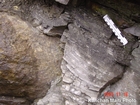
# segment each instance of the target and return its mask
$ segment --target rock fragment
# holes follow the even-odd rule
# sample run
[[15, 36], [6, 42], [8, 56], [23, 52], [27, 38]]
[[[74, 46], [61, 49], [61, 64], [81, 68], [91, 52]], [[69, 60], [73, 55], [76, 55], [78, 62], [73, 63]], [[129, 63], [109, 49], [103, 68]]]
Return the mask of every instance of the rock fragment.
[[66, 5], [69, 3], [69, 0], [55, 0], [55, 1], [60, 3]]
[[133, 26], [132, 27], [124, 29], [125, 32], [131, 34], [135, 36], [140, 37], [140, 24], [137, 24]]

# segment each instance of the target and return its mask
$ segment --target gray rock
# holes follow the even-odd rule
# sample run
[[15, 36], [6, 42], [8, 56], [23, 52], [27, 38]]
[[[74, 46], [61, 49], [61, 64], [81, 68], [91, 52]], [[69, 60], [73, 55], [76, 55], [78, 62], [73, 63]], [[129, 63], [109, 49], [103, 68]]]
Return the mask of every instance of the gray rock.
[[[66, 43], [64, 51], [63, 64], [61, 65], [62, 71], [69, 71], [73, 73], [73, 78], [77, 78], [78, 79], [74, 79], [73, 84], [70, 84], [72, 90], [69, 91], [69, 92], [64, 89], [63, 88], [62, 93], [67, 100], [69, 100], [68, 96], [69, 97], [73, 99], [73, 101], [75, 101], [80, 104], [78, 100], [84, 96], [84, 98], [83, 102], [87, 102], [84, 100], [97, 99], [100, 94], [101, 91], [108, 86], [113, 83], [122, 76], [124, 68], [124, 67], [118, 64], [114, 58], [114, 55], [116, 51], [114, 51], [113, 46], [110, 45], [103, 42], [105, 41], [102, 40], [109, 40], [110, 36], [111, 36], [111, 32], [107, 30], [105, 30], [106, 26], [102, 24], [105, 24], [101, 22], [100, 22], [99, 18], [91, 16], [90, 14], [86, 13], [81, 10], [77, 12], [73, 11], [73, 16], [75, 19], [74, 24], [69, 24], [68, 29], [70, 30], [64, 32], [62, 37], [61, 40], [62, 41]], [[76, 97], [75, 94], [76, 90], [79, 90], [81, 95], [78, 96], [80, 97]], [[67, 72], [63, 73], [67, 74]]]
[[[137, 105], [139, 105], [139, 48], [134, 50], [132, 53], [134, 57], [131, 62], [131, 70], [127, 69], [126, 73], [124, 74], [125, 69], [125, 65], [130, 66], [130, 61], [124, 58], [126, 58], [130, 55], [132, 43], [130, 43], [132, 39], [130, 38], [129, 45], [124, 48], [119, 45], [118, 40], [112, 37], [112, 32], [103, 21], [102, 19], [92, 12], [82, 9], [75, 8], [77, 9], [70, 8], [69, 10], [65, 9], [65, 13], [63, 6], [59, 4], [60, 8], [56, 5], [49, 6], [44, 4], [44, 0], [38, 2], [37, 0], [21, 0], [13, 0], [4, 2], [0, 5], [5, 12], [7, 7], [13, 12], [29, 22], [35, 19], [32, 24], [33, 25], [42, 32], [43, 30], [45, 34], [52, 36], [62, 35], [61, 40], [64, 43], [66, 43], [64, 49], [64, 57], [59, 48], [60, 43], [58, 38], [47, 37], [47, 36], [38, 33], [36, 29], [30, 27], [18, 18], [11, 19], [11, 17], [6, 20], [8, 24], [3, 24], [0, 33], [4, 33], [5, 36], [1, 38], [0, 44], [1, 60], [7, 61], [5, 66], [2, 62], [0, 77], [1, 82], [0, 89], [5, 91], [0, 92], [2, 94], [12, 94], [18, 97], [24, 97], [32, 100], [46, 94], [46, 96], [38, 101], [35, 105], [66, 105], [93, 105], [91, 104], [100, 105], [107, 105], [105, 104], [114, 105], [120, 105], [120, 103], [93, 103], [87, 102], [93, 99], [101, 98], [104, 96], [104, 92], [110, 91], [115, 92], [119, 91], [122, 92], [130, 90], [130, 94], [132, 94], [132, 97], [137, 99]], [[62, 81], [61, 79], [56, 82], [52, 82], [51, 87], [50, 86], [50, 82], [55, 79], [56, 79], [57, 75], [61, 75], [61, 68], [62, 70]], [[74, 5], [78, 5], [78, 3], [83, 1], [77, 0], [73, 0], [72, 3]], [[6, 31], [14, 26], [12, 35], [9, 31]], [[6, 57], [1, 54], [5, 48], [5, 53]], [[101, 12], [106, 13], [99, 8], [95, 6]], [[16, 61], [12, 62], [16, 54]], [[12, 41], [15, 36], [17, 40]], [[67, 30], [66, 30], [61, 27], [67, 27]], [[63, 56], [63, 60], [60, 65], [60, 62]], [[13, 63], [19, 66], [12, 66]], [[66, 0], [64, 1], [60, 1], [66, 4]], [[5, 25], [9, 27], [8, 29], [4, 27]], [[104, 0], [106, 4], [109, 2]], [[118, 10], [122, 10], [120, 6]], [[18, 74], [19, 78], [15, 78]], [[124, 103], [124, 105], [128, 105], [128, 103]], [[10, 57], [10, 60], [5, 58]], [[47, 1], [45, 0], [47, 3], [52, 0]], [[8, 73], [8, 69], [11, 70]], [[14, 84], [20, 84], [18, 86]], [[23, 52], [21, 55], [19, 53]], [[10, 19], [10, 22], [7, 20]], [[127, 60], [129, 63], [126, 63]], [[7, 40], [12, 39], [9, 41]], [[7, 44], [4, 46], [2, 45]]]
[[140, 24], [137, 24], [129, 28], [124, 29], [125, 32], [133, 35], [136, 36], [140, 37]]
[[140, 68], [139, 70], [140, 66], [139, 64], [140, 62], [140, 58], [139, 60], [140, 56], [140, 47], [136, 48], [135, 48], [132, 53], [133, 57], [134, 57], [131, 61], [131, 69], [138, 73], [139, 75], [140, 73]]
[[66, 5], [68, 4], [69, 0], [55, 0], [55, 1], [60, 3]]
[[[91, 103], [87, 101], [93, 100], [104, 97], [104, 93], [110, 91], [116, 92], [118, 88], [118, 87], [114, 85], [114, 91], [112, 87], [112, 84], [117, 84], [120, 79], [123, 78], [124, 71], [125, 71], [125, 66], [122, 64], [126, 64], [126, 60], [124, 60], [126, 52], [127, 51], [127, 54], [131, 49], [132, 44], [129, 45], [129, 50], [126, 45], [126, 49], [119, 46], [118, 46], [114, 40], [117, 40], [115, 39], [110, 39], [112, 32], [108, 28], [104, 22], [100, 20], [100, 18], [96, 16], [94, 16], [89, 12], [88, 12], [81, 9], [76, 10], [72, 10], [72, 14], [73, 22], [68, 25], [68, 29], [63, 32], [61, 39], [62, 42], [65, 43], [63, 60], [61, 64], [62, 73], [62, 81], [54, 86], [55, 87], [51, 88], [49, 94], [48, 94], [43, 98], [44, 102], [42, 101], [45, 105], [46, 103], [50, 104], [54, 102], [61, 105], [63, 104], [74, 105], [88, 105], [92, 104]], [[56, 101], [50, 98], [51, 96], [55, 96]], [[67, 100], [66, 101], [62, 101], [59, 97], [64, 97], [62, 98]], [[128, 78], [126, 79], [121, 81], [120, 84], [124, 84], [122, 83], [128, 79]], [[103, 105], [108, 103], [98, 103], [98, 105]], [[110, 103], [110, 105], [114, 105], [114, 103]], [[59, 24], [60, 27], [63, 24]], [[127, 85], [124, 85], [123, 88]], [[125, 74], [124, 78], [126, 78]], [[129, 76], [132, 78], [134, 77]]]
[[68, 83], [72, 83], [73, 81], [70, 77], [66, 76], [64, 76], [63, 79], [64, 82]]
[[8, 96], [4, 97], [6, 96], [1, 96], [0, 99], [0, 104], [3, 105], [30, 105], [30, 104], [27, 100], [23, 98], [11, 97], [6, 97]]
[[[114, 93], [114, 98], [117, 99], [121, 99], [119, 100], [123, 101], [123, 103], [121, 102], [117, 102], [117, 105], [118, 103], [122, 105], [127, 105], [125, 104], [130, 105], [139, 105], [140, 103], [140, 95], [139, 97], [140, 90], [139, 86], [140, 84], [139, 80], [140, 80], [139, 78], [140, 74], [137, 74], [133, 69], [129, 70], [131, 69], [127, 69], [127, 70], [124, 74], [123, 78], [118, 82], [114, 85], [113, 84], [110, 90], [110, 91]], [[117, 96], [117, 93], [119, 93], [119, 96]]]
[[32, 23], [33, 26], [36, 27], [40, 25], [41, 25], [41, 21], [40, 21], [36, 19], [34, 19]]
[[53, 105], [51, 104], [56, 105], [64, 105], [64, 97], [62, 95], [60, 90], [61, 86], [59, 83], [61, 82], [61, 77], [59, 77], [54, 81], [52, 81], [51, 86], [51, 87], [46, 95], [46, 96], [41, 99], [39, 99], [36, 103], [35, 101], [34, 105]]
[[[123, 76], [122, 79], [110, 87], [110, 91], [114, 93], [114, 98], [117, 99], [121, 99], [119, 100], [124, 101], [124, 103], [120, 102], [115, 103], [115, 104], [126, 105], [139, 105], [140, 103], [140, 77], [139, 79], [140, 75], [140, 68], [139, 70], [140, 66], [139, 64], [140, 62], [140, 47], [139, 47], [135, 49], [134, 49], [132, 53], [133, 57], [131, 61], [130, 67], [126, 69], [126, 71]], [[117, 93], [119, 93], [119, 96], [117, 96]]]
[[43, 32], [45, 34], [51, 36], [61, 36], [66, 28], [66, 26], [60, 26], [56, 27], [46, 27]]

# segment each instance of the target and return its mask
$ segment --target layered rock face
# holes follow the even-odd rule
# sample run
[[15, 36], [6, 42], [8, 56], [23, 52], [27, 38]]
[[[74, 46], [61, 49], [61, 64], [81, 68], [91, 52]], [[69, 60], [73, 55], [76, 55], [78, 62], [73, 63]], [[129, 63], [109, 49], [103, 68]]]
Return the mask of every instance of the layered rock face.
[[[116, 63], [115, 59], [114, 59], [116, 51], [113, 49], [113, 45], [111, 46], [108, 39], [110, 38], [112, 34], [110, 30], [106, 30], [107, 26], [102, 22], [99, 21], [101, 20], [97, 17], [93, 17], [90, 14], [84, 14], [84, 12], [79, 11], [79, 13], [77, 14], [73, 13], [76, 20], [74, 23], [69, 25], [69, 30], [68, 32], [64, 32], [62, 39], [62, 41], [66, 42], [66, 44], [64, 54], [65, 54], [63, 58], [64, 59], [62, 67], [63, 73], [65, 74], [63, 80], [64, 82], [73, 84], [73, 86], [71, 90], [76, 90], [72, 92], [79, 92], [77, 93], [85, 94], [90, 98], [95, 98], [99, 96], [100, 92], [102, 92], [102, 88], [106, 88], [111, 83], [115, 82], [115, 78], [120, 78], [125, 68], [117, 63]], [[70, 72], [74, 75], [68, 75], [69, 73]], [[91, 16], [92, 18], [87, 17]], [[83, 18], [85, 19], [83, 21], [82, 17]], [[64, 39], [67, 38], [67, 40]], [[107, 40], [106, 41], [106, 42], [103, 41]], [[66, 80], [69, 79], [69, 81]]]
[[[121, 16], [110, 9], [112, 5], [108, 6], [109, 2], [104, 3], [109, 7], [98, 8], [99, 4], [103, 4], [104, 0], [97, 5], [93, 4], [93, 1], [86, 4], [91, 3], [92, 9], [96, 11], [96, 13], [88, 10], [83, 7], [79, 8], [68, 7], [64, 6], [69, 3], [76, 6], [79, 0], [54, 0], [64, 5], [61, 5], [53, 1], [41, 0], [42, 1], [34, 0], [29, 1], [25, 0], [15, 0], [7, 1], [2, 0], [0, 3], [0, 10], [2, 11], [0, 14], [0, 61], [0, 104], [9, 105], [33, 105], [140, 105], [140, 97], [139, 62], [139, 23], [135, 25], [135, 19], [139, 18], [138, 15], [134, 18], [131, 17], [129, 22], [125, 15]], [[121, 30], [128, 41], [128, 45], [123, 46], [103, 20], [102, 16], [107, 13], [109, 13]], [[96, 101], [100, 99], [105, 100], [113, 99], [118, 101], [107, 102]], [[114, 7], [115, 10], [120, 11], [119, 13], [124, 13], [119, 9]]]
[[[48, 104], [59, 105], [90, 105], [94, 104], [99, 105], [104, 105], [108, 104], [104, 102], [94, 102], [95, 100], [100, 99], [108, 99], [113, 97], [113, 99], [126, 99], [126, 102], [114, 102], [109, 104], [112, 105], [117, 104], [124, 105], [128, 104], [131, 105], [138, 105], [139, 101], [138, 94], [139, 89], [138, 85], [135, 79], [138, 78], [137, 74], [131, 69], [127, 68], [128, 65], [130, 65], [130, 52], [132, 49], [135, 42], [135, 38], [133, 36], [129, 35], [126, 36], [130, 43], [124, 47], [123, 47], [117, 38], [112, 38], [112, 33], [108, 26], [97, 16], [93, 16], [90, 12], [86, 11], [86, 13], [82, 8], [77, 10], [73, 10], [71, 14], [74, 19], [73, 23], [68, 25], [68, 30], [65, 30], [60, 40], [65, 43], [64, 53], [63, 60], [61, 65], [62, 73], [63, 71], [62, 78], [62, 82], [56, 81], [59, 85], [57, 86], [53, 82], [52, 87], [47, 95], [42, 99], [38, 101], [37, 105], [44, 105]], [[110, 92], [114, 94], [112, 97], [108, 97], [103, 94]], [[132, 103], [127, 102], [127, 101], [135, 99]], [[125, 96], [124, 93], [129, 94], [129, 97]], [[130, 78], [134, 81], [130, 82], [128, 78]], [[116, 93], [120, 93], [122, 95], [117, 96]], [[133, 86], [136, 86], [134, 91]], [[52, 98], [49, 97], [54, 97]]]

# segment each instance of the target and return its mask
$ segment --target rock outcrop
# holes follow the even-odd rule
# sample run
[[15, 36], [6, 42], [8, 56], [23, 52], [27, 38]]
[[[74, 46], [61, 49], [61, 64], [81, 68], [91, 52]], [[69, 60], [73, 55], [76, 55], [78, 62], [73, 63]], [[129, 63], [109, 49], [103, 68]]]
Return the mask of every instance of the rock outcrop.
[[[111, 92], [115, 94], [118, 92], [122, 93], [127, 92], [129, 94], [133, 93], [132, 98], [136, 99], [134, 103], [130, 103], [130, 105], [137, 104], [139, 98], [133, 96], [137, 95], [136, 91], [129, 91], [129, 87], [133, 90], [132, 84], [138, 87], [136, 83], [128, 84], [129, 81], [128, 78], [132, 78], [134, 77], [129, 70], [126, 73], [126, 66], [130, 65], [130, 53], [135, 42], [135, 38], [132, 36], [126, 36], [129, 41], [129, 43], [124, 49], [117, 38], [113, 38], [111, 30], [109, 28], [96, 14], [92, 15], [90, 11], [85, 11], [82, 9], [72, 10], [71, 16], [75, 19], [72, 23], [68, 25], [68, 30], [65, 30], [60, 40], [65, 44], [63, 60], [61, 65], [62, 73], [63, 71], [62, 77], [62, 81], [56, 82], [57, 86], [52, 83], [52, 87], [47, 95], [42, 99], [38, 101], [37, 105], [53, 104], [56, 105], [79, 105], [96, 104], [103, 105], [106, 103], [97, 103], [93, 101], [100, 99], [105, 99], [109, 98], [104, 95], [107, 92]], [[123, 99], [125, 97], [122, 95], [118, 98], [119, 97], [112, 96], [116, 99], [120, 99], [119, 98]], [[48, 97], [53, 97], [54, 101]], [[110, 105], [114, 105], [115, 103], [110, 103]], [[124, 80], [126, 84], [123, 84]], [[127, 89], [122, 89], [125, 87]], [[123, 105], [126, 105], [127, 101], [126, 103]]]
[[[21, 97], [28, 100], [28, 101], [32, 101], [37, 98], [42, 96], [46, 93], [50, 86], [51, 81], [53, 81], [57, 76], [61, 75], [60, 63], [61, 63], [62, 58], [62, 54], [61, 50], [58, 45], [60, 44], [59, 38], [53, 38], [47, 37], [41, 34], [25, 22], [21, 20], [18, 16], [12, 16], [5, 13], [0, 13], [0, 96], [12, 97], [19, 98]], [[0, 103], [3, 103], [2, 99], [0, 99]], [[7, 100], [8, 103], [8, 99], [4, 99]]]
[[[116, 1], [94, 0], [51, 0], [13, 0], [9, 1], [1, 0], [0, 3], [0, 66], [0, 104], [13, 105], [34, 105], [109, 105], [140, 105], [139, 87], [140, 83], [139, 76], [140, 75], [139, 68], [139, 38], [139, 31], [134, 23], [139, 22], [139, 7], [134, 8], [129, 12], [126, 7], [122, 7], [125, 1], [116, 3]], [[128, 40], [128, 45], [123, 46], [106, 24], [101, 17], [106, 14], [109, 14], [114, 21], [121, 30], [123, 34]], [[116, 101], [111, 103], [98, 101], [99, 99], [104, 100], [115, 99]], [[70, 6], [76, 6], [81, 4], [85, 7], [80, 7], [74, 8]], [[130, 4], [128, 7], [135, 7], [136, 3]], [[94, 11], [92, 11], [85, 9], [86, 5], [87, 6]], [[113, 5], [115, 2], [117, 6], [121, 3], [119, 8]], [[133, 25], [135, 27], [128, 28]]]

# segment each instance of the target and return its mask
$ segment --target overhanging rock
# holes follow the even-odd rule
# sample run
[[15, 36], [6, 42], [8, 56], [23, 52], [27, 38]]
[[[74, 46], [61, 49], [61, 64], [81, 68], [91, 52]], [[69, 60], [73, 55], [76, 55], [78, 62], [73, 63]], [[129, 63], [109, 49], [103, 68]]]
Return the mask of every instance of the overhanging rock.
[[60, 3], [66, 5], [68, 4], [69, 0], [55, 0], [55, 1]]

